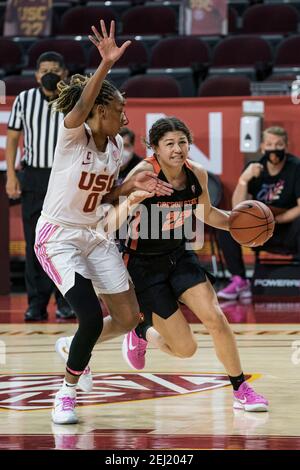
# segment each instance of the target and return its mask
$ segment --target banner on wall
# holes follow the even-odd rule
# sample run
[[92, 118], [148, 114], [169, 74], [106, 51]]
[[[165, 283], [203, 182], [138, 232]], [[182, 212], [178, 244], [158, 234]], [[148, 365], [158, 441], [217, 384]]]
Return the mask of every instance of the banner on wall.
[[228, 20], [227, 16], [228, 12], [227, 5], [227, 0], [183, 0], [181, 7], [181, 11], [180, 30], [181, 34], [194, 35], [226, 35], [228, 31]]
[[49, 36], [51, 33], [52, 7], [52, 0], [9, 0], [7, 1], [4, 25], [4, 36]]

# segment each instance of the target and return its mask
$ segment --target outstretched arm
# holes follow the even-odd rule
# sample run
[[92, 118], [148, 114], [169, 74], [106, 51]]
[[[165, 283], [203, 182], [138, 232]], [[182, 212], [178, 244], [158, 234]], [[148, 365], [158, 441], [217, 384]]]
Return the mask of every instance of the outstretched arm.
[[107, 33], [104, 21], [100, 20], [102, 36], [94, 26], [92, 26], [92, 30], [95, 36], [89, 36], [90, 41], [97, 47], [102, 60], [95, 73], [89, 80], [82, 93], [80, 98], [72, 110], [67, 115], [65, 119], [65, 126], [68, 128], [74, 128], [78, 127], [85, 122], [90, 112], [101, 89], [104, 80], [107, 74], [116, 61], [120, 58], [131, 43], [131, 41], [126, 41], [119, 49], [115, 42], [115, 24], [113, 20], [111, 23], [109, 37]]
[[155, 173], [153, 172], [152, 165], [146, 162], [142, 161], [135, 167], [131, 171], [128, 175], [123, 183], [119, 186], [113, 188], [108, 194], [103, 197], [102, 201], [106, 203], [113, 203], [121, 196], [125, 196], [129, 195], [133, 191], [137, 190], [146, 191], [152, 194], [152, 192], [158, 196], [171, 195], [173, 192], [172, 185], [159, 179]]
[[110, 207], [106, 215], [104, 220], [101, 220], [100, 224], [108, 234], [112, 234], [118, 230], [144, 199], [152, 197], [156, 193], [140, 190], [133, 192], [125, 199], [119, 204]]

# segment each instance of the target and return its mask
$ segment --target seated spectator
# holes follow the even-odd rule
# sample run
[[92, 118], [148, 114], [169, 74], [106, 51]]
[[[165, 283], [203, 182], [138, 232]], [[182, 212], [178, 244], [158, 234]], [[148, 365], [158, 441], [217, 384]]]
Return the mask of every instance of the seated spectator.
[[141, 157], [140, 157], [134, 152], [135, 136], [134, 132], [126, 127], [120, 129], [120, 134], [123, 138], [124, 147], [123, 154], [123, 158], [122, 163], [119, 174], [118, 184], [121, 184], [122, 182], [132, 169], [141, 161]]
[[[276, 223], [273, 237], [266, 242], [263, 247], [264, 251], [295, 254], [295, 258], [300, 260], [300, 159], [288, 153], [288, 134], [282, 127], [270, 127], [264, 131], [261, 145], [262, 157], [258, 162], [250, 162], [241, 175], [233, 195], [232, 201], [233, 207], [243, 201], [251, 198], [262, 202], [269, 206], [274, 215]], [[251, 297], [250, 284], [245, 275], [245, 268], [240, 245], [234, 241], [229, 232], [220, 231], [219, 240], [228, 269], [232, 276], [231, 280], [228, 286], [218, 292], [218, 297], [224, 299], [233, 299]]]

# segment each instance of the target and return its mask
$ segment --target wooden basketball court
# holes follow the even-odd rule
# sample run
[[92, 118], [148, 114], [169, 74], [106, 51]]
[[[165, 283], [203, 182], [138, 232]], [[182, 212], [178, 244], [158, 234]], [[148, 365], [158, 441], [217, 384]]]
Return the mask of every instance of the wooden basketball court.
[[299, 403], [300, 373], [300, 303], [268, 303], [254, 304], [224, 303], [223, 308], [236, 334], [245, 372], [258, 390], [270, 400], [270, 411], [266, 413], [250, 413], [232, 410], [232, 391], [221, 364], [216, 359], [210, 338], [200, 323], [194, 323], [196, 319], [187, 312], [200, 348], [192, 359], [178, 359], [172, 358], [155, 349], [148, 348], [146, 368], [140, 372], [130, 370], [122, 358], [121, 349], [122, 337], [96, 347], [91, 363], [95, 382], [94, 391], [89, 394], [78, 392], [80, 424], [64, 426], [53, 425], [49, 416], [53, 397], [62, 379], [64, 366], [54, 350], [55, 341], [61, 336], [72, 335], [76, 327], [75, 323], [57, 322], [54, 317], [54, 306], [51, 307], [49, 321], [37, 324], [23, 324], [23, 315], [26, 305], [25, 295], [0, 296], [0, 369], [1, 373], [0, 392], [0, 449], [173, 449], [300, 449], [300, 408]]

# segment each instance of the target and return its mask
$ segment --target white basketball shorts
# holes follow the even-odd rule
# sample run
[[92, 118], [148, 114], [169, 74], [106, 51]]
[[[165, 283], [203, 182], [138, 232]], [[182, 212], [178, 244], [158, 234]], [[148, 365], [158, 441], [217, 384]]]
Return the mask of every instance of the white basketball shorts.
[[109, 240], [97, 236], [95, 231], [88, 228], [83, 228], [65, 227], [51, 223], [41, 216], [37, 224], [36, 230], [35, 251], [37, 257], [44, 270], [52, 280], [64, 296], [75, 284], [75, 272], [92, 281], [94, 287], [97, 294], [111, 294], [123, 292], [128, 290], [130, 277], [123, 262], [122, 257], [117, 248], [113, 240]]

